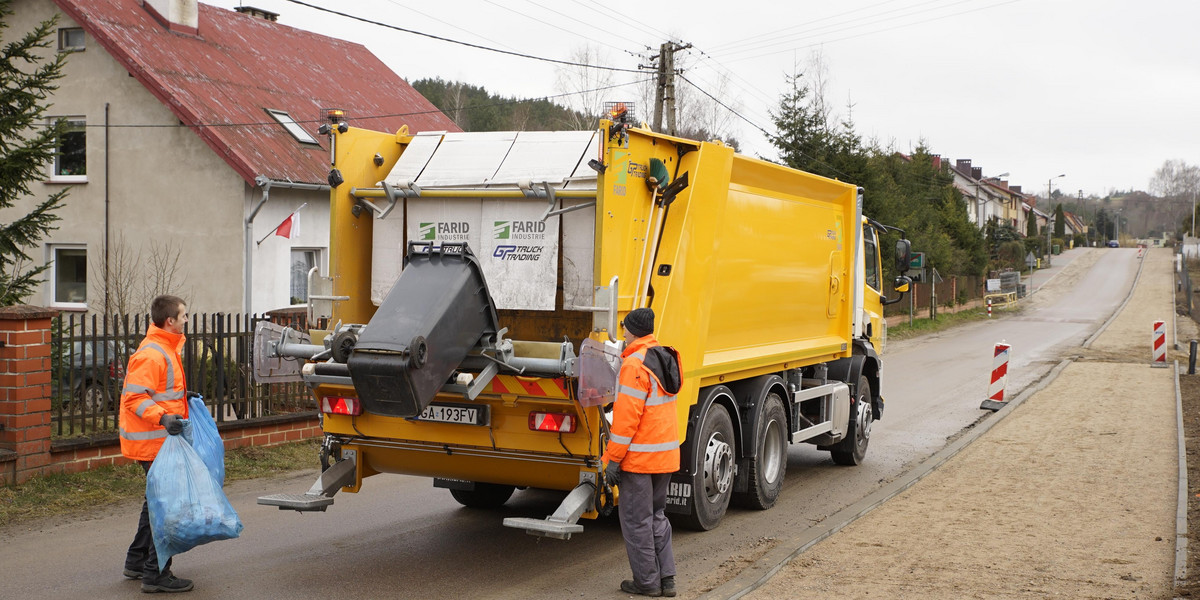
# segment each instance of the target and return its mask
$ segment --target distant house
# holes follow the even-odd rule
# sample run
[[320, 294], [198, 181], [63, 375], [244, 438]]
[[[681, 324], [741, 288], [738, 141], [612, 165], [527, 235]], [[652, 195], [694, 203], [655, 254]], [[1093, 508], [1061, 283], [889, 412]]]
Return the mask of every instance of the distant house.
[[[407, 124], [411, 131], [459, 131], [452, 122], [362, 45], [280, 25], [276, 14], [252, 8], [227, 10], [187, 0], [18, 0], [5, 32], [22, 34], [56, 13], [61, 15], [53, 51], [71, 53], [49, 115], [67, 118], [71, 127], [60, 141], [61, 157], [46, 166], [46, 180], [32, 187], [33, 196], [12, 210], [15, 216], [63, 186], [72, 187], [57, 230], [44, 242], [44, 257], [52, 266], [42, 292], [30, 302], [70, 311], [145, 311], [145, 305], [120, 306], [149, 282], [170, 277], [172, 290], [183, 295], [197, 312], [261, 312], [307, 299], [306, 276], [310, 268], [326, 269], [329, 243], [328, 138], [317, 132], [328, 108], [342, 109], [351, 126], [394, 131]], [[307, 202], [298, 214], [301, 226], [290, 238], [270, 235], [286, 217]], [[0, 223], [13, 217], [0, 213]]]
[[992, 219], [1006, 219], [1010, 198], [1006, 191], [1007, 183], [996, 177], [983, 177], [981, 167], [973, 167], [971, 159], [959, 159], [951, 163], [947, 161], [949, 173], [954, 177], [954, 185], [962, 194], [967, 203], [969, 220], [981, 229]]

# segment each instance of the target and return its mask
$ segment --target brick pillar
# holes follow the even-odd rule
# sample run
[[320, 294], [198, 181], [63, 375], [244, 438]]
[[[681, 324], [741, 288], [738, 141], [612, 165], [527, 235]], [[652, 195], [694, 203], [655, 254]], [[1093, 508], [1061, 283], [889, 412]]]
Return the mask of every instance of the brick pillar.
[[41, 472], [50, 461], [51, 427], [51, 370], [50, 349], [52, 320], [59, 312], [49, 309], [25, 305], [0, 307], [0, 456], [0, 483], [21, 483]]

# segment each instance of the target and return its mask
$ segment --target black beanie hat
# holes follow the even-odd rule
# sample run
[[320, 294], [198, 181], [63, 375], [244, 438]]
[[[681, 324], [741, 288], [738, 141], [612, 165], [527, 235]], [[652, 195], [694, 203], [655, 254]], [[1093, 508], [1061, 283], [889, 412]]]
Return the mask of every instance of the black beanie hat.
[[642, 337], [653, 333], [655, 315], [651, 308], [639, 308], [628, 313], [623, 322], [625, 330], [637, 337]]

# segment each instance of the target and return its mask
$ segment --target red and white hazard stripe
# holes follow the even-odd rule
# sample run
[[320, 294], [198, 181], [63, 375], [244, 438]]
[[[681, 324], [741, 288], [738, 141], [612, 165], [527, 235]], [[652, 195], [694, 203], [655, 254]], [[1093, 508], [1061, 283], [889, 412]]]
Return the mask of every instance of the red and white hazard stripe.
[[989, 400], [1000, 402], [1005, 401], [1005, 390], [1011, 346], [1004, 343], [997, 343], [994, 348], [994, 358], [989, 391]]
[[1166, 339], [1165, 322], [1161, 320], [1156, 320], [1154, 324], [1152, 343], [1152, 360], [1153, 366], [1166, 366]]

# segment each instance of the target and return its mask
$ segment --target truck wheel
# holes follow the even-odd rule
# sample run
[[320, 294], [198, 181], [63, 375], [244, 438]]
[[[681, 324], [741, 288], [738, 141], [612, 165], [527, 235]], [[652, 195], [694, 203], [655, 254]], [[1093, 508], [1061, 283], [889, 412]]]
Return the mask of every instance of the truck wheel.
[[756, 457], [749, 461], [749, 474], [750, 490], [744, 494], [739, 494], [739, 504], [753, 509], [764, 510], [773, 506], [778, 498], [782, 488], [787, 464], [787, 421], [782, 400], [776, 393], [772, 392], [765, 397], [761, 415], [755, 435]]
[[711, 530], [720, 523], [728, 507], [731, 498], [735, 459], [734, 452], [734, 434], [732, 421], [726, 408], [714, 402], [708, 410], [699, 429], [695, 451], [697, 463], [693, 468], [691, 512], [684, 516], [682, 524], [691, 529], [700, 530]]
[[455, 500], [465, 507], [480, 509], [490, 509], [497, 508], [505, 504], [516, 488], [511, 485], [506, 485], [476, 482], [474, 490], [463, 490], [451, 489], [450, 491]]
[[80, 391], [80, 398], [82, 411], [86, 414], [89, 414], [106, 411], [109, 405], [108, 392], [102, 384], [98, 381], [93, 381], [86, 384]]
[[865, 376], [860, 376], [856, 389], [856, 401], [851, 412], [848, 435], [845, 439], [832, 447], [831, 454], [835, 464], [853, 466], [863, 463], [869, 442], [870, 433], [873, 422], [873, 414], [871, 402], [872, 397], [869, 381]]

